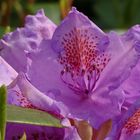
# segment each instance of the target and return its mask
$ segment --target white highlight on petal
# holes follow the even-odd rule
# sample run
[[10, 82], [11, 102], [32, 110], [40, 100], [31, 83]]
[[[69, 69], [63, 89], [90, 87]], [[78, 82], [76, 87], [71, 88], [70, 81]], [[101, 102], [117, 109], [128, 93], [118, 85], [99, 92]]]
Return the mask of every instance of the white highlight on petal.
[[18, 74], [5, 60], [0, 56], [0, 86], [4, 84], [7, 86], [16, 78]]

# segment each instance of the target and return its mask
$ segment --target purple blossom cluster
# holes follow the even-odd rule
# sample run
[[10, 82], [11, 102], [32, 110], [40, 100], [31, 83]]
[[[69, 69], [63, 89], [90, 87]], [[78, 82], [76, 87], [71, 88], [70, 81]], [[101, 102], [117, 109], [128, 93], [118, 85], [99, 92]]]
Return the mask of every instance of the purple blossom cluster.
[[[64, 20], [57, 26], [46, 17], [43, 10], [39, 10], [36, 15], [28, 15], [25, 20], [25, 26], [7, 34], [0, 40], [0, 85], [5, 84], [8, 90], [8, 104], [11, 104], [22, 107], [39, 109], [57, 115], [63, 123], [64, 120], [73, 120], [65, 123], [69, 126], [66, 128], [56, 128], [17, 124], [11, 123], [7, 124], [6, 135], [6, 140], [18, 140], [25, 131], [29, 140], [35, 139], [42, 140], [90, 140], [88, 139], [83, 139], [77, 126], [70, 122], [75, 121], [79, 122], [84, 121], [88, 122], [93, 129], [92, 140], [100, 140], [100, 130], [105, 123], [110, 120], [112, 124], [111, 128], [103, 139], [108, 140], [136, 140], [140, 139], [140, 72], [140, 25], [136, 25], [132, 27], [126, 32], [121, 35], [113, 31], [105, 33], [84, 15], [76, 10], [76, 8], [72, 8], [72, 9]], [[98, 131], [98, 135], [94, 137], [94, 130]]]

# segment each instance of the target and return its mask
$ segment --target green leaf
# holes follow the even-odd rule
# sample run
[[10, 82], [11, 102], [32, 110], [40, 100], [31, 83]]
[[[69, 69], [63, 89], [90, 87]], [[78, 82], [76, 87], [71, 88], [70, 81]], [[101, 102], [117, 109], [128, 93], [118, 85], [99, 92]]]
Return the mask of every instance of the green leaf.
[[1, 139], [0, 140], [4, 140], [5, 139], [5, 135], [6, 121], [6, 88], [4, 85], [0, 87], [0, 137]]
[[34, 109], [25, 108], [21, 107], [14, 106], [12, 105], [8, 105], [7, 108], [7, 122], [21, 123], [28, 124], [38, 125], [45, 126], [61, 127], [63, 127], [60, 122], [60, 120], [47, 113], [46, 112]]

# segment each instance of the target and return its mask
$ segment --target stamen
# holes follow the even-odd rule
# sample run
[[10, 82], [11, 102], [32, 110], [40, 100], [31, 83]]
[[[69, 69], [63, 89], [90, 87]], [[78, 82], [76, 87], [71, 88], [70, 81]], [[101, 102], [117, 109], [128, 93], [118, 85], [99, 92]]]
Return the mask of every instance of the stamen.
[[61, 76], [60, 77], [63, 82], [71, 89], [75, 91], [76, 94], [79, 94], [81, 92], [80, 88], [77, 87], [71, 83], [70, 83], [64, 79], [64, 74], [67, 73], [63, 70], [61, 73]]
[[100, 76], [100, 74], [96, 68], [94, 72], [95, 73], [93, 85], [92, 83], [90, 90], [92, 91], [94, 88], [96, 84], [96, 83], [98, 80]]

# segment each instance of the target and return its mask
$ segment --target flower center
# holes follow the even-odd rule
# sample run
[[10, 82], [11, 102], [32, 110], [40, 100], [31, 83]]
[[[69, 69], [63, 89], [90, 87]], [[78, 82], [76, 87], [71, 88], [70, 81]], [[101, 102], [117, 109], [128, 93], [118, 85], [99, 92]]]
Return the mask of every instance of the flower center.
[[101, 42], [100, 36], [96, 35], [95, 35], [91, 32], [92, 31], [73, 28], [72, 30], [71, 30], [67, 33], [65, 33], [61, 40], [61, 45], [63, 49], [60, 54], [59, 58], [59, 62], [64, 66], [64, 68], [61, 73], [61, 77], [64, 83], [65, 83], [71, 88], [78, 92], [82, 92], [86, 94], [87, 94], [91, 93], [96, 83], [100, 76], [100, 74], [104, 68], [110, 60], [110, 55], [106, 54], [104, 50], [100, 50], [100, 40]]
[[126, 128], [126, 133], [129, 134], [133, 134], [134, 132], [135, 131], [140, 128], [140, 109], [138, 109], [128, 120], [124, 126], [125, 130]]

